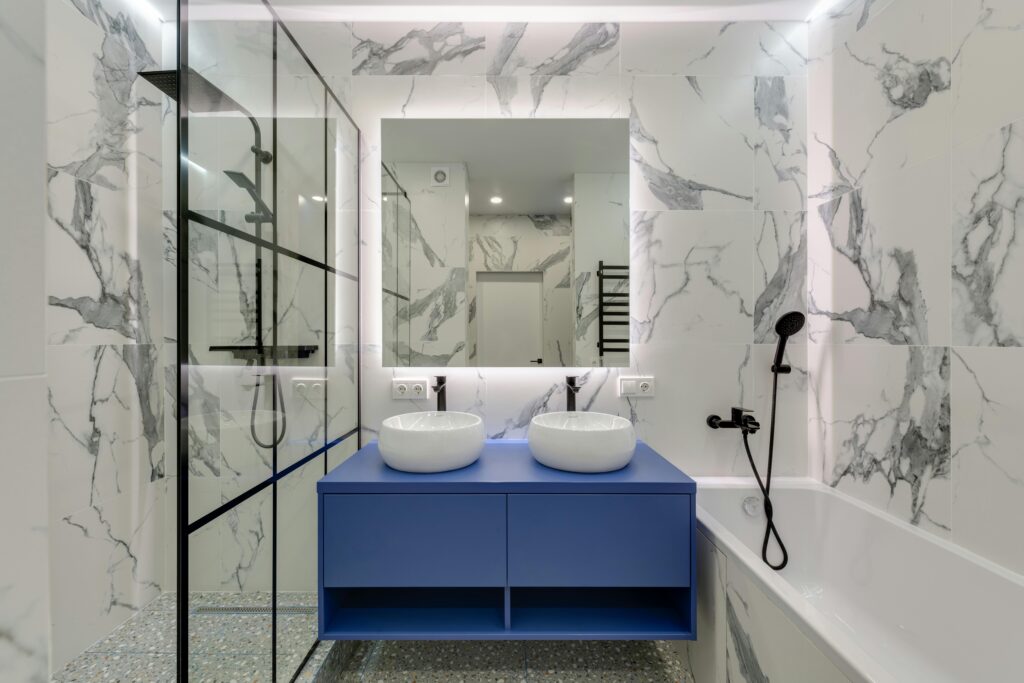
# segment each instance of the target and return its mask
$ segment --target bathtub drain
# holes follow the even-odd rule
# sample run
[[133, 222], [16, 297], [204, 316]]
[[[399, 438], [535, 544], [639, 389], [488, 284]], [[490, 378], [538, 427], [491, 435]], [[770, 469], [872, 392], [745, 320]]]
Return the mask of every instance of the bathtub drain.
[[748, 496], [743, 501], [742, 506], [745, 514], [750, 517], [756, 518], [760, 518], [762, 509], [761, 502], [761, 498], [757, 496]]

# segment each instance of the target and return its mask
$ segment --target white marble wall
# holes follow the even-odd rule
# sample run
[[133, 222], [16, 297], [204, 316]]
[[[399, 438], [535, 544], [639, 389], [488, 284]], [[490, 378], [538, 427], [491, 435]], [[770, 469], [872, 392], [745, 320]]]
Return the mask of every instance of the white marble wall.
[[0, 571], [0, 678], [36, 683], [49, 680], [49, 611], [48, 494], [46, 448], [47, 422], [45, 350], [44, 226], [46, 222], [45, 179], [41, 167], [46, 148], [45, 35], [45, 6], [41, 3], [5, 3], [0, 10], [0, 89], [7, 95], [0, 100], [0, 144], [9, 159], [22, 161], [0, 165], [0, 204], [5, 208], [1, 222], [5, 246], [0, 252], [0, 413], [0, 433], [4, 439], [0, 460], [0, 541], [5, 550]]
[[[371, 438], [384, 417], [431, 404], [390, 400], [389, 377], [433, 375], [431, 368], [381, 368], [380, 120], [395, 117], [629, 117], [631, 122], [631, 265], [634, 278], [632, 348], [629, 368], [584, 370], [579, 405], [633, 418], [642, 437], [691, 474], [747, 474], [749, 469], [737, 438], [706, 429], [705, 416], [740, 404], [767, 418], [774, 315], [787, 307], [802, 308], [805, 297], [802, 253], [806, 251], [802, 200], [805, 184], [806, 24], [800, 23], [680, 24], [407, 24], [393, 22], [296, 29], [330, 39], [312, 50], [319, 68], [344, 90], [364, 137], [362, 178], [363, 302], [363, 428]], [[448, 407], [481, 414], [491, 437], [522, 437], [534, 413], [564, 408], [564, 369], [436, 369], [448, 377]], [[782, 380], [781, 434], [776, 472], [806, 474], [806, 378], [803, 346], [795, 345], [788, 354], [799, 370]], [[658, 397], [628, 402], [616, 396], [616, 377], [641, 372], [657, 375]], [[351, 59], [344, 58], [343, 41], [351, 41]], [[759, 459], [767, 446], [755, 438]]]
[[543, 297], [543, 364], [559, 367], [572, 365], [573, 334], [571, 321], [573, 317], [571, 292], [572, 252], [572, 221], [569, 215], [471, 215], [469, 219], [467, 296], [468, 302], [468, 315], [466, 336], [469, 365], [476, 365], [477, 320], [476, 273], [490, 271], [515, 272], [541, 272]]
[[702, 533], [698, 533], [696, 542], [698, 569], [701, 579], [698, 585], [698, 640], [680, 643], [678, 647], [689, 667], [695, 681], [715, 683], [761, 683], [767, 681], [830, 683], [846, 683], [849, 679], [799, 629], [782, 610], [758, 587], [740, 562], [726, 551], [720, 549]]
[[[602, 356], [597, 347], [599, 337], [598, 314], [599, 297], [598, 264], [602, 261], [609, 266], [628, 266], [630, 257], [629, 192], [629, 176], [625, 174], [580, 173], [574, 176], [572, 215], [574, 224], [578, 227], [573, 238], [573, 284], [574, 356], [572, 365], [580, 367], [611, 367], [628, 366], [628, 354], [608, 352]], [[608, 339], [629, 339], [629, 332], [626, 326], [609, 326], [605, 328]], [[608, 279], [607, 292], [628, 292], [628, 281]], [[611, 275], [625, 275], [629, 272], [612, 271]]]
[[162, 311], [164, 249], [161, 182], [161, 114], [167, 109], [161, 94], [134, 74], [160, 66], [161, 26], [150, 14], [127, 0], [46, 0], [47, 223], [44, 231], [46, 252], [46, 350], [49, 427], [48, 433], [52, 648], [52, 665], [56, 670], [160, 593], [164, 582], [166, 468], [164, 448], [164, 344], [167, 332]]
[[[399, 282], [384, 285], [409, 292], [409, 302], [397, 301], [397, 318], [401, 330], [408, 323], [408, 339], [395, 335], [385, 341], [396, 358], [408, 359], [412, 366], [430, 365], [463, 367], [468, 364], [469, 350], [466, 341], [466, 329], [469, 312], [467, 292], [468, 229], [469, 217], [466, 203], [468, 176], [465, 163], [453, 161], [439, 161], [435, 163], [397, 162], [388, 166], [408, 196], [410, 209], [408, 246], [410, 253], [407, 289], [401, 281], [405, 264], [395, 264]], [[432, 169], [438, 166], [448, 168], [448, 185], [436, 186], [432, 183]], [[393, 332], [392, 319], [388, 319], [388, 330]]]
[[1013, 66], [1024, 59], [1024, 6], [1015, 0], [847, 0], [811, 25], [808, 260], [811, 376], [809, 440], [814, 471], [828, 483], [1019, 572], [1024, 572], [1024, 543], [1017, 541], [1016, 522], [1024, 512], [1024, 486], [1018, 446], [1024, 434], [1011, 390], [1024, 368], [1019, 349], [1024, 338], [1024, 306], [1019, 295], [1024, 279], [1024, 255], [1019, 244], [1024, 178], [1024, 79]]

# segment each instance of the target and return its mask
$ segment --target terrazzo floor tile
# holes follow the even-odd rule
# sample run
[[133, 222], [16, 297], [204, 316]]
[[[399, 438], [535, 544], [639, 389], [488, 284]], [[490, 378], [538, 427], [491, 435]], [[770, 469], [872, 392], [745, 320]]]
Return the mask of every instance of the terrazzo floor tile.
[[346, 667], [335, 680], [348, 682], [383, 683], [512, 683], [526, 680], [523, 643], [511, 641], [376, 641], [361, 643]]
[[107, 636], [88, 648], [86, 652], [116, 654], [166, 654], [173, 655], [176, 651], [176, 620], [174, 612], [164, 611], [151, 611], [143, 610], [119, 626]]
[[690, 682], [689, 675], [671, 644], [666, 641], [532, 641], [525, 644], [528, 681], [557, 681], [567, 683], [586, 681], [597, 683], [630, 683], [634, 682], [671, 683]]
[[63, 670], [53, 676], [54, 683], [106, 683], [110, 682], [125, 683], [161, 683], [175, 681], [176, 663], [174, 654], [85, 653], [74, 660]]

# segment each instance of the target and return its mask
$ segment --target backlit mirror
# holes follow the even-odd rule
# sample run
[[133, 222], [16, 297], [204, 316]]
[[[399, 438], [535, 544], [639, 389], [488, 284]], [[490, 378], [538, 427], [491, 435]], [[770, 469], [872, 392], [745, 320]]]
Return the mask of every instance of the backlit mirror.
[[494, 119], [418, 120], [382, 120], [382, 283], [383, 365], [387, 367], [624, 367], [629, 361], [629, 246], [628, 121], [624, 119]]

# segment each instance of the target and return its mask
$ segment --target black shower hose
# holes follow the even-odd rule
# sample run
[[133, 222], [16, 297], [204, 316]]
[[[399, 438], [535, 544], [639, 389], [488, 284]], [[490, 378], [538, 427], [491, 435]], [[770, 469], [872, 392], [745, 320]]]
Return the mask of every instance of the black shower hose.
[[[256, 419], [261, 384], [266, 375], [260, 375], [254, 389], [250, 423], [252, 438], [256, 444], [265, 449], [270, 449], [280, 444], [284, 437], [287, 426], [287, 418], [282, 386], [279, 378], [275, 372], [269, 374], [275, 388], [280, 408], [281, 420], [281, 424], [280, 431], [275, 434], [274, 440], [268, 443], [262, 442], [257, 434]], [[255, 367], [255, 360], [253, 364]]]
[[[749, 463], [764, 499], [764, 508], [766, 519], [766, 527], [762, 545], [761, 556], [765, 564], [777, 571], [783, 569], [788, 563], [788, 552], [775, 525], [773, 517], [773, 507], [770, 497], [770, 493], [773, 459], [776, 416], [776, 408], [778, 381], [778, 373], [774, 373], [773, 383], [769, 433], [769, 446], [766, 476], [763, 482], [753, 458], [748, 440], [748, 429], [742, 429], [742, 437]], [[782, 554], [782, 560], [777, 564], [773, 564], [768, 558], [767, 552], [771, 536], [775, 537], [776, 542]]]

